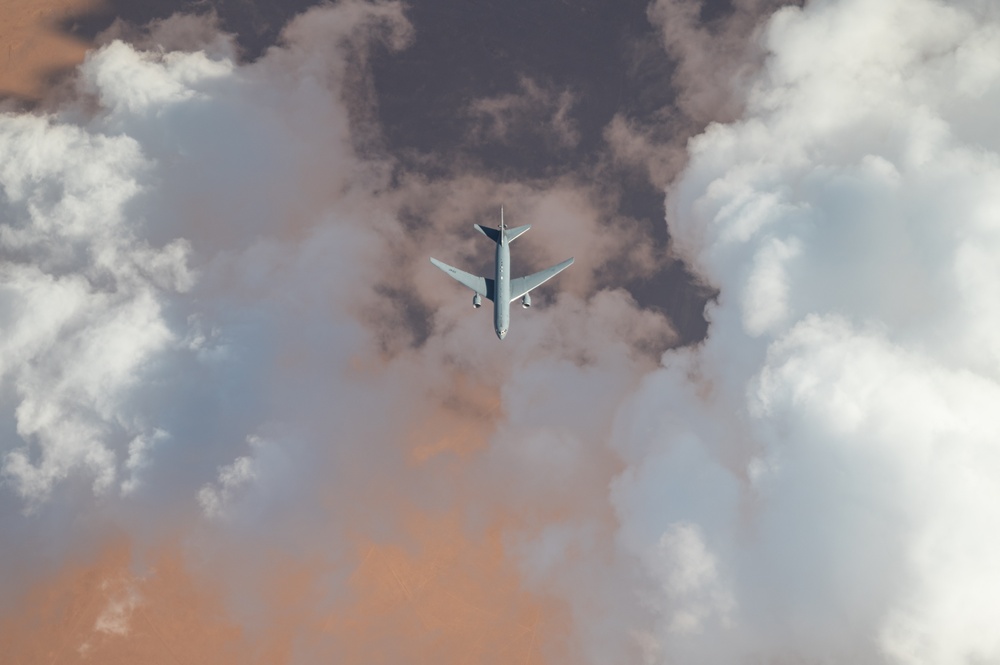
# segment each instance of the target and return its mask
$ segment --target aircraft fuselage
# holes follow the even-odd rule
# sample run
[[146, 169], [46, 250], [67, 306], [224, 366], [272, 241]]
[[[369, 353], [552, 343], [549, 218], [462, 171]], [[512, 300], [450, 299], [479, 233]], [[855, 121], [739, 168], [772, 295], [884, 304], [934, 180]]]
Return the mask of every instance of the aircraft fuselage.
[[505, 336], [509, 328], [510, 316], [510, 255], [509, 244], [505, 235], [501, 231], [500, 242], [496, 242], [495, 271], [495, 288], [496, 294], [494, 300], [494, 328], [498, 338], [502, 340]]

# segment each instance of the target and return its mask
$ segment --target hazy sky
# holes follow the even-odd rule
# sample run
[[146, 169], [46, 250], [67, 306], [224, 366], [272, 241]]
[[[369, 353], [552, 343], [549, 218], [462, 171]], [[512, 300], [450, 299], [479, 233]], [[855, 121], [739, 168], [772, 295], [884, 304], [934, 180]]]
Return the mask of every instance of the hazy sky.
[[[993, 118], [1000, 103], [1000, 11], [991, 0], [911, 0], [536, 2], [517, 8], [490, 2], [205, 3], [14, 4], [0, 33], [8, 42], [0, 146], [0, 651], [17, 662], [270, 663], [984, 663], [998, 661], [1000, 467], [1000, 143]], [[577, 263], [540, 291], [531, 310], [515, 309], [508, 338], [496, 341], [488, 312], [426, 261], [430, 255], [477, 272], [490, 269], [490, 245], [470, 225], [495, 223], [502, 203], [510, 223], [534, 225], [513, 247], [514, 272], [531, 272], [572, 254]]]

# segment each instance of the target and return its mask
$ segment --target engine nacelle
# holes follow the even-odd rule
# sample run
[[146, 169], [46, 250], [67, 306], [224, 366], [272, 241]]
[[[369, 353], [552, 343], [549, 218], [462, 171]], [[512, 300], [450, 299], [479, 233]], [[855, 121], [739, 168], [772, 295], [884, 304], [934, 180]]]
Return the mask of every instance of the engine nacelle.
[[527, 308], [531, 307], [531, 301], [530, 294], [525, 294], [522, 298], [521, 303], [523, 308]]
[[482, 303], [481, 297], [479, 293], [475, 293], [473, 299], [473, 304], [474, 308], [480, 308]]

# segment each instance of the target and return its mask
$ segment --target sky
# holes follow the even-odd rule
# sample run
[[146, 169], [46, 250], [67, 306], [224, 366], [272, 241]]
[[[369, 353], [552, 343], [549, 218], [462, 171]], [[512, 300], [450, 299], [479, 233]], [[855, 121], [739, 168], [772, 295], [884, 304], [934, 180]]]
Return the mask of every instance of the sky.
[[[1000, 578], [994, 556], [1000, 544], [1000, 142], [992, 121], [1000, 100], [1000, 9], [990, 0], [771, 0], [536, 3], [408, 2], [72, 2], [14, 3], [0, 31], [9, 49], [0, 83], [0, 543], [0, 650], [19, 663], [595, 663], [968, 664], [1000, 661]], [[511, 248], [514, 272], [529, 273], [574, 255], [576, 264], [538, 291], [531, 309], [513, 308], [510, 334], [496, 341], [488, 311], [428, 263], [429, 255], [481, 274], [491, 269], [491, 247], [470, 225], [495, 224], [502, 204], [509, 224], [534, 227]]]

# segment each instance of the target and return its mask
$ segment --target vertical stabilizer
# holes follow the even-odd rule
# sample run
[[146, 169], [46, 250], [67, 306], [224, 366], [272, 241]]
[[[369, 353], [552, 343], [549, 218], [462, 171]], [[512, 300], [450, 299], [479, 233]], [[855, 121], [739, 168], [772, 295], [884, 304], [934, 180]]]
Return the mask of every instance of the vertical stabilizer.
[[503, 206], [501, 206], [501, 222], [500, 227], [501, 231], [505, 228]]

